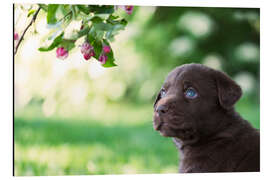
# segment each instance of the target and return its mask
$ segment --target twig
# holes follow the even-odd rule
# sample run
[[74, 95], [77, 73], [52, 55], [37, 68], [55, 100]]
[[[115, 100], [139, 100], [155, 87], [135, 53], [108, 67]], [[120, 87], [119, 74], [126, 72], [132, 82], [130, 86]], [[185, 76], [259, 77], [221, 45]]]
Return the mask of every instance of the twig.
[[67, 14], [58, 21], [59, 22], [66, 18], [67, 16], [71, 15], [72, 11], [69, 11]]
[[39, 7], [33, 16], [33, 17], [31, 21], [24, 31], [23, 32], [19, 40], [18, 41], [18, 42], [15, 48], [14, 55], [16, 54], [20, 44], [21, 44], [22, 41], [25, 34], [29, 28], [35, 21], [38, 14], [41, 8], [42, 7]]

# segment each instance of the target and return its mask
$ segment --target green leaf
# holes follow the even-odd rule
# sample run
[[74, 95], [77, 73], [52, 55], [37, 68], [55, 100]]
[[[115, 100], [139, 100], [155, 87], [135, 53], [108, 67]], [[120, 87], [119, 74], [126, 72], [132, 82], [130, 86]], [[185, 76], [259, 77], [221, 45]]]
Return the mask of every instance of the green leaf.
[[91, 44], [94, 48], [95, 56], [94, 56], [98, 61], [98, 59], [102, 52], [102, 42], [97, 40], [96, 40]]
[[69, 51], [75, 47], [75, 41], [73, 40], [62, 39], [64, 40], [61, 42], [61, 44], [65, 49]]
[[95, 16], [90, 19], [93, 23], [98, 23], [103, 22], [103, 19], [97, 16]]
[[74, 5], [70, 5], [70, 7], [72, 14], [72, 19], [75, 20], [77, 16], [76, 10], [76, 6]]
[[35, 13], [37, 11], [34, 9], [32, 9], [28, 11], [28, 13], [27, 17], [28, 17]]
[[118, 34], [118, 31], [123, 30], [124, 30], [127, 24], [127, 21], [124, 19], [120, 19], [119, 16], [116, 16], [110, 15], [108, 19], [107, 18], [106, 22], [111, 25], [111, 28], [107, 31], [105, 36], [107, 40], [108, 39], [112, 41], [113, 40], [115, 35]]
[[48, 10], [48, 6], [44, 4], [38, 4], [40, 8], [44, 10], [46, 13]]
[[98, 14], [112, 14], [114, 11], [114, 6], [109, 5], [111, 6], [105, 5], [101, 6], [97, 5], [93, 5], [89, 6], [90, 13], [91, 12]]
[[96, 17], [100, 17], [101, 19], [106, 20], [109, 16], [109, 14], [95, 14]]
[[62, 40], [64, 33], [65, 32], [62, 33], [54, 39], [54, 40], [50, 46], [46, 47], [41, 47], [37, 50], [42, 51], [48, 51], [52, 50], [56, 47], [61, 43], [63, 39]]
[[47, 24], [55, 24], [57, 21], [56, 16], [56, 12], [58, 8], [59, 5], [54, 4], [50, 4], [51, 5], [48, 5], [47, 20]]
[[55, 29], [55, 31], [51, 31], [54, 33], [52, 34], [48, 37], [48, 40], [53, 40], [63, 32], [63, 30], [59, 29]]
[[125, 27], [126, 26], [118, 25], [114, 25], [112, 29], [106, 32], [105, 37], [105, 38], [110, 40], [110, 41], [114, 40], [114, 36], [117, 35], [119, 30], [123, 30]]
[[92, 19], [93, 25], [94, 31], [95, 29], [95, 34], [93, 34], [94, 37], [100, 41], [104, 38], [104, 36], [105, 32], [110, 31], [112, 31], [114, 27], [113, 26], [113, 25], [106, 23], [104, 23], [102, 19], [98, 17], [96, 17]]
[[71, 9], [70, 11], [70, 6], [66, 4], [62, 4], [64, 5], [59, 5], [58, 10], [59, 8], [63, 17], [70, 13]]
[[126, 26], [127, 25], [127, 21], [124, 19], [120, 19], [119, 16], [116, 16], [110, 15], [108, 19], [106, 21], [109, 23], [114, 24], [112, 25], [119, 24]]
[[113, 67], [118, 65], [116, 64], [112, 61], [109, 60], [109, 57], [105, 64], [101, 65], [104, 67]]
[[83, 36], [87, 35], [89, 33], [90, 29], [91, 28], [87, 25], [83, 25], [86, 26], [81, 30], [77, 32], [75, 33], [77, 34], [72, 35], [70, 39], [72, 40], [76, 40]]
[[105, 64], [103, 64], [103, 67], [111, 67], [118, 66], [113, 62], [115, 61], [113, 51], [108, 41], [106, 40], [104, 40], [104, 44], [107, 44], [105, 45], [110, 46], [111, 50], [110, 52], [105, 55], [108, 57], [108, 58]]
[[103, 22], [99, 22], [101, 23], [95, 23], [93, 24], [96, 30], [99, 31], [97, 30], [102, 31], [108, 31], [114, 28], [113, 27], [111, 24], [107, 24]]
[[96, 34], [96, 32], [93, 26], [92, 26], [89, 31], [87, 35], [87, 39], [91, 45], [95, 40]]
[[82, 12], [87, 15], [90, 13], [90, 10], [87, 5], [77, 5], [78, 9]]
[[[102, 41], [99, 41], [95, 40], [92, 45], [94, 47], [95, 55], [94, 57], [98, 60], [100, 56], [103, 52], [103, 48]], [[107, 53], [106, 55], [108, 58], [105, 64], [101, 65], [104, 67], [112, 67], [117, 66], [114, 62], [115, 60], [113, 55], [113, 51], [111, 49], [110, 53]], [[109, 42], [106, 40], [104, 40], [103, 43], [109, 46], [110, 46]]]
[[119, 16], [115, 16], [111, 14], [109, 17], [109, 19], [114, 20], [119, 18]]
[[102, 40], [104, 36], [104, 31], [102, 30], [97, 30], [95, 26], [92, 26], [89, 32], [88, 38], [89, 40], [89, 42], [91, 42], [95, 40], [99, 41], [103, 41]]
[[120, 24], [126, 26], [128, 22], [124, 19], [122, 19], [121, 21], [120, 19]]
[[95, 36], [96, 40], [101, 41], [102, 41], [102, 40], [104, 36], [104, 31], [96, 31], [96, 38]]

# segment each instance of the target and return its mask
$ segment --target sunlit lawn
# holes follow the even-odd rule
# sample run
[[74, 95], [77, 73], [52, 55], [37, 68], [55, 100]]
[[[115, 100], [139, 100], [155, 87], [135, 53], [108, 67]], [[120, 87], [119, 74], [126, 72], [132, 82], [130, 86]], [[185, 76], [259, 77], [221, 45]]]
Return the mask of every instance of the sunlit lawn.
[[[113, 123], [108, 123], [103, 119], [93, 119], [85, 117], [85, 119], [67, 118], [45, 118], [39, 117], [29, 118], [29, 113], [26, 118], [21, 115], [15, 118], [15, 175], [37, 175], [86, 174], [106, 174], [141, 173], [154, 173], [177, 172], [178, 160], [178, 156], [177, 151], [172, 142], [171, 139], [162, 137], [152, 129], [152, 106], [144, 106], [141, 110], [138, 106], [136, 110], [133, 107], [118, 109], [118, 112], [120, 120]], [[137, 110], [138, 114], [134, 114]]]
[[[152, 105], [136, 106], [123, 105], [115, 108], [119, 111], [114, 111], [116, 115], [112, 115], [104, 113], [104, 117], [99, 119], [90, 117], [66, 118], [54, 117], [46, 118], [38, 113], [28, 113], [27, 110], [23, 113], [17, 113], [15, 119], [15, 175], [60, 175], [101, 174], [154, 173], [176, 173], [178, 168], [178, 153], [171, 139], [162, 137], [152, 129]], [[258, 128], [259, 126], [259, 108], [257, 104], [247, 103], [243, 100], [238, 105], [237, 109]]]

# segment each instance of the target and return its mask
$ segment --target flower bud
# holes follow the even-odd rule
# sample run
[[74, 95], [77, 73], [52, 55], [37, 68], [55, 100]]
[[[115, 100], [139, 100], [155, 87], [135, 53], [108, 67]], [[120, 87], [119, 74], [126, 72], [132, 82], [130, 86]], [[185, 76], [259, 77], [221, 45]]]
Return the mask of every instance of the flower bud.
[[134, 6], [125, 6], [125, 9], [126, 13], [130, 15], [131, 13], [132, 15], [133, 7]]
[[103, 52], [105, 53], [109, 53], [111, 50], [110, 46], [105, 45], [104, 47], [103, 45]]
[[120, 6], [116, 6], [118, 7], [114, 9], [118, 10], [116, 9], [120, 8], [126, 11], [126, 13], [130, 15], [131, 13], [132, 15], [133, 7], [135, 6], [130, 6], [118, 5]]
[[89, 54], [92, 48], [93, 50], [93, 48], [88, 42], [84, 42], [81, 46], [81, 53], [84, 54]]
[[105, 64], [108, 58], [105, 54], [103, 54], [99, 57], [99, 62], [100, 60], [101, 64]]
[[68, 54], [68, 51], [63, 47], [59, 47], [58, 49], [57, 47], [56, 54], [57, 58], [62, 59], [63, 59], [67, 58]]
[[91, 54], [89, 53], [87, 53], [83, 55], [85, 60], [89, 60], [91, 58]]
[[95, 54], [94, 50], [91, 50], [90, 53], [91, 56], [95, 56]]

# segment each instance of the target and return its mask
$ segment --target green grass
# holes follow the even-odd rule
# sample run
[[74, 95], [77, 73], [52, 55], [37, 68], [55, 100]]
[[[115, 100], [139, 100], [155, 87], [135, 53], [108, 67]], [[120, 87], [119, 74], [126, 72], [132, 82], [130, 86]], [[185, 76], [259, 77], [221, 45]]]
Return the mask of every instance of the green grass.
[[171, 139], [162, 137], [153, 130], [151, 119], [152, 112], [142, 120], [140, 115], [136, 116], [128, 116], [127, 123], [121, 121], [112, 123], [104, 123], [105, 120], [81, 119], [70, 118], [66, 119], [56, 118], [45, 118], [43, 117], [33, 118], [15, 117], [15, 175], [66, 175], [95, 174], [116, 174], [139, 173], [170, 173], [177, 172], [178, 166], [178, 153]]
[[[90, 116], [91, 115], [69, 118], [63, 118], [56, 116], [50, 118], [46, 118], [39, 112], [38, 108], [25, 109], [23, 112], [15, 114], [15, 176], [36, 175], [68, 175], [109, 174], [148, 173], [177, 173], [178, 169], [178, 152], [171, 139], [160, 136], [152, 127], [152, 105], [141, 106], [131, 105], [120, 105], [118, 106], [110, 106], [111, 111], [107, 111], [102, 117], [98, 119]], [[259, 106], [251, 103], [244, 99], [237, 104], [237, 110], [244, 118], [248, 120], [257, 128], [259, 128]]]

